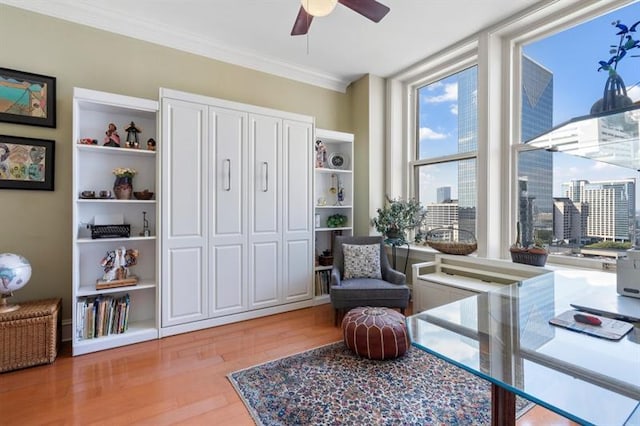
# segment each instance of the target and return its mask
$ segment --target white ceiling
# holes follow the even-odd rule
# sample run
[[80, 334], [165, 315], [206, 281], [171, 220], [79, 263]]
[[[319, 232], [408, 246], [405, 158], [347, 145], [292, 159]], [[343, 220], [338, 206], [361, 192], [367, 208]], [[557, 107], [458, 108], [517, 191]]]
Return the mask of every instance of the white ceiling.
[[380, 23], [375, 23], [339, 4], [329, 16], [314, 19], [308, 36], [289, 36], [300, 5], [298, 0], [1, 0], [6, 4], [156, 43], [343, 92], [348, 84], [366, 74], [387, 77], [458, 41], [538, 3], [550, 3], [536, 0], [379, 0], [392, 10]]

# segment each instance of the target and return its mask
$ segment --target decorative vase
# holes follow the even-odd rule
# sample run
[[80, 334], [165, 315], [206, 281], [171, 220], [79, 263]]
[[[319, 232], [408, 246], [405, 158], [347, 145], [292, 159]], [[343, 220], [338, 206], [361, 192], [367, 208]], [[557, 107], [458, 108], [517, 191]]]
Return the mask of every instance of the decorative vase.
[[121, 177], [116, 177], [113, 188], [116, 199], [127, 200], [132, 198], [133, 189], [132, 184], [132, 177], [128, 176], [119, 176]]
[[597, 100], [592, 106], [590, 112], [592, 114], [596, 114], [602, 112], [610, 111], [629, 106], [633, 104], [632, 99], [628, 96], [625, 84], [620, 75], [614, 73], [607, 78], [602, 98]]

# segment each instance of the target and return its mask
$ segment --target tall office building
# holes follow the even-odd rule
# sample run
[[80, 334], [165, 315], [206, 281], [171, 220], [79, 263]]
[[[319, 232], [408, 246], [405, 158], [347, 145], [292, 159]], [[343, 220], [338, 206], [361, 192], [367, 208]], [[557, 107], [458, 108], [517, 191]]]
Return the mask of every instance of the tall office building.
[[[552, 153], [542, 150], [522, 154], [519, 159], [519, 177], [526, 180], [527, 199], [521, 201], [527, 206], [521, 206], [530, 214], [520, 219], [521, 225], [528, 230], [523, 239], [523, 244], [530, 244], [533, 240], [533, 229], [537, 227], [551, 228], [553, 208], [552, 193], [552, 178], [553, 166]], [[552, 128], [553, 122], [553, 73], [527, 57], [523, 56], [523, 64], [522, 139], [526, 141]], [[477, 67], [472, 67], [460, 73], [458, 81], [458, 152], [477, 151]], [[458, 182], [459, 228], [476, 233], [475, 224], [477, 200], [477, 191], [476, 178], [477, 174], [476, 159], [461, 161], [458, 166]]]
[[[477, 151], [477, 67], [473, 67], [461, 72], [458, 79], [458, 153]], [[477, 174], [476, 159], [463, 160], [458, 163], [458, 228], [476, 234], [477, 180]]]
[[595, 239], [618, 241], [629, 241], [633, 230], [635, 218], [635, 194], [636, 182], [635, 178], [618, 180], [590, 182], [586, 180], [576, 180], [562, 184], [565, 197], [575, 203], [585, 203], [588, 207], [588, 215], [586, 219], [586, 236]]
[[439, 203], [431, 203], [427, 205], [427, 214], [425, 220], [425, 226], [426, 230], [431, 230], [437, 228], [447, 228], [451, 226], [458, 227], [458, 204], [457, 200], [448, 200], [450, 201]]
[[588, 205], [589, 204], [571, 200], [569, 197], [554, 197], [553, 230], [554, 236], [559, 239], [571, 243], [580, 243], [587, 237]]
[[437, 188], [437, 203], [443, 203], [451, 200], [451, 188], [452, 187], [449, 186], [445, 187], [441, 187]]
[[[522, 226], [532, 231], [523, 238], [523, 244], [530, 244], [533, 240], [533, 230], [537, 228], [551, 229], [553, 214], [553, 153], [543, 150], [537, 150], [520, 153], [518, 161], [518, 169], [519, 179], [526, 178], [527, 184], [526, 190], [528, 201], [531, 205], [531, 216], [520, 219]], [[522, 59], [522, 102], [521, 133], [523, 143], [553, 128], [553, 76], [552, 72], [523, 54]]]

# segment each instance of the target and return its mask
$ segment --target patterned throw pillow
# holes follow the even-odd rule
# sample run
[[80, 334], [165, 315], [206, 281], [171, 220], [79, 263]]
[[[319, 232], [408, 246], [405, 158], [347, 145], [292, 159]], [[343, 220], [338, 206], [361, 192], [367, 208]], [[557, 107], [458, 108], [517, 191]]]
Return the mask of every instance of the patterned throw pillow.
[[364, 245], [357, 245], [343, 244], [344, 262], [344, 279], [359, 278], [374, 278], [381, 279], [380, 252], [380, 244]]

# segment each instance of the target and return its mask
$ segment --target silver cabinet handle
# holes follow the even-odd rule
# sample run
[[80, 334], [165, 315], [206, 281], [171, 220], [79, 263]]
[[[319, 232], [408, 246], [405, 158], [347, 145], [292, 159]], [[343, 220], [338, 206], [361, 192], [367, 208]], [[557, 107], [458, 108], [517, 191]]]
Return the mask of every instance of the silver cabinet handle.
[[226, 169], [226, 182], [224, 186], [224, 191], [230, 191], [231, 189], [231, 160], [229, 159], [225, 159], [224, 162], [224, 166]]
[[268, 162], [263, 162], [264, 177], [265, 177], [264, 181], [263, 192], [268, 192], [269, 184], [269, 183]]

